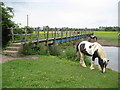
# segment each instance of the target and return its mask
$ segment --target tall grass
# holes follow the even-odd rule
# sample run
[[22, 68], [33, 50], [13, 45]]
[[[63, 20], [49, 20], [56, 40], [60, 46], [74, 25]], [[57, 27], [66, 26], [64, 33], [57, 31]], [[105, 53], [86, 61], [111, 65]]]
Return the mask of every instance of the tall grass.
[[47, 48], [44, 44], [40, 44], [38, 45], [31, 43], [27, 43], [29, 44], [25, 44], [23, 47], [22, 55], [49, 55], [49, 51], [48, 46]]
[[[47, 55], [58, 56], [59, 58], [63, 58], [74, 61], [79, 61], [80, 60], [80, 56], [78, 57], [77, 58], [75, 46], [74, 44], [76, 43], [67, 42], [62, 44], [56, 45], [52, 45], [48, 47], [43, 44], [36, 45], [32, 43], [25, 44], [23, 47], [23, 51], [21, 55]], [[88, 66], [90, 64], [90, 60], [86, 57], [85, 56], [85, 61]]]

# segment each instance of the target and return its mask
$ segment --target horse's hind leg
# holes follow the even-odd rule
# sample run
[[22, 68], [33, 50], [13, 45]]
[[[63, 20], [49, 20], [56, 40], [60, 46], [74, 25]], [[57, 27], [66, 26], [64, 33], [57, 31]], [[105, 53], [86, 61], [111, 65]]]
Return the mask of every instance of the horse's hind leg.
[[86, 66], [84, 60], [84, 56], [80, 51], [80, 65], [85, 68]]

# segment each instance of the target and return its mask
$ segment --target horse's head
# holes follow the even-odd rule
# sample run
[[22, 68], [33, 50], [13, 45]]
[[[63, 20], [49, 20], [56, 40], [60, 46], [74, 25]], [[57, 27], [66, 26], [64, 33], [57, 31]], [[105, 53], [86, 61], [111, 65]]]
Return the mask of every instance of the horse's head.
[[99, 63], [101, 70], [102, 73], [106, 72], [106, 68], [108, 64], [109, 60], [104, 59], [100, 59], [102, 60], [99, 60]]

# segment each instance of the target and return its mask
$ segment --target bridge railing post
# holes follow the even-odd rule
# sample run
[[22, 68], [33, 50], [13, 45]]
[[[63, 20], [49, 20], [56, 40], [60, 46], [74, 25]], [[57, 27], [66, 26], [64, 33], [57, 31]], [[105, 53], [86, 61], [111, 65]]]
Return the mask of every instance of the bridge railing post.
[[36, 29], [37, 39], [37, 47], [39, 44], [39, 34], [40, 28], [38, 27], [39, 28], [34, 28]]
[[52, 29], [52, 39], [54, 37], [54, 33], [52, 28], [51, 31]]
[[68, 38], [68, 30], [66, 28], [66, 42]]
[[12, 26], [10, 29], [12, 39], [12, 43], [14, 40], [14, 34]]
[[55, 27], [54, 34], [54, 45], [56, 41], [56, 29]]
[[44, 28], [43, 27], [44, 35], [44, 39], [46, 39], [46, 31], [45, 33], [46, 29]]
[[46, 42], [46, 46], [48, 46], [48, 42], [49, 34], [49, 28], [47, 28], [47, 33]]
[[61, 28], [61, 41], [62, 43], [63, 34], [63, 30]]
[[25, 39], [24, 40], [26, 45], [27, 39], [27, 28], [24, 28], [25, 32]]
[[69, 35], [71, 38], [71, 30], [69, 30]]

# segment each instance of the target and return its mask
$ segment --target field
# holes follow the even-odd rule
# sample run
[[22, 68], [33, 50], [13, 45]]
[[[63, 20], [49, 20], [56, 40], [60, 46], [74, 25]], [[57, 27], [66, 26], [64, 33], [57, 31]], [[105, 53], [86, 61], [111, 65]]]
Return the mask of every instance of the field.
[[79, 64], [79, 62], [71, 61], [72, 60], [61, 59], [55, 56], [45, 56], [39, 55], [40, 58], [38, 59], [22, 59], [10, 61], [3, 63], [2, 67], [3, 75], [3, 84], [2, 82], [3, 88], [118, 88], [118, 73], [109, 69], [108, 68], [106, 73], [102, 73], [96, 68], [96, 69], [92, 71], [88, 68], [90, 67], [84, 68], [82, 68]]
[[98, 38], [98, 42], [99, 42], [103, 45], [116, 46], [118, 46], [118, 32], [108, 31], [94, 31], [94, 36], [95, 34]]

